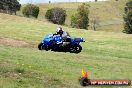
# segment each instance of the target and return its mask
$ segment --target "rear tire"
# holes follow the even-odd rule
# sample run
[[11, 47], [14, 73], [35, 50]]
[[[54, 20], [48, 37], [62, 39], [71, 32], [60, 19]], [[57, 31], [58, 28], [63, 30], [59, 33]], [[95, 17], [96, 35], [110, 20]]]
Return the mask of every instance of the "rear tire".
[[73, 53], [80, 53], [82, 49], [83, 48], [79, 45], [75, 45], [70, 47], [70, 52]]

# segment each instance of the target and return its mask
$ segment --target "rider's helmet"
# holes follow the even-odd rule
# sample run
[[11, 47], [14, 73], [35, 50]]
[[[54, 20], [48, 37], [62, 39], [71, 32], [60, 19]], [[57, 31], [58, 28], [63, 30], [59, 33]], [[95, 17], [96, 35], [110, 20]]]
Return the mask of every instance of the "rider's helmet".
[[62, 28], [63, 27], [58, 27], [56, 31], [58, 35], [59, 34], [62, 35], [64, 31]]

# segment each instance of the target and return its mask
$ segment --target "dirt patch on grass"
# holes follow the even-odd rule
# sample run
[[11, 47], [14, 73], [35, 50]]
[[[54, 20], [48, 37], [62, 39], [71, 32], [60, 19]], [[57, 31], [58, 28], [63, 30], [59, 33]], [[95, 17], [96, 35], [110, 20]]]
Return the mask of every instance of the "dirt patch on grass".
[[18, 47], [24, 47], [25, 45], [25, 47], [29, 45], [27, 42], [14, 39], [10, 38], [0, 38], [0, 45], [4, 45]]

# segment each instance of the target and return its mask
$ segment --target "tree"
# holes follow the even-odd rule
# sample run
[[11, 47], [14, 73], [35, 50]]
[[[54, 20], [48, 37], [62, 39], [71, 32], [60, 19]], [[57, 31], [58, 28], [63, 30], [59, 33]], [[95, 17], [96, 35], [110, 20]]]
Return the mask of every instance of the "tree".
[[3, 9], [3, 4], [1, 0], [0, 3], [0, 9]]
[[71, 18], [71, 26], [74, 28], [78, 28], [77, 22], [78, 18], [77, 19], [78, 15], [77, 17], [78, 14], [74, 15], [72, 15]]
[[128, 34], [132, 34], [132, 0], [129, 0], [126, 4], [125, 9], [124, 7], [125, 13], [123, 19], [124, 17], [124, 28], [123, 32], [127, 33]]
[[89, 22], [89, 17], [88, 19], [89, 11], [89, 5], [84, 3], [83, 4], [79, 6], [77, 10], [77, 14], [73, 15], [72, 14], [71, 21], [71, 26], [74, 27], [82, 29], [87, 29], [87, 28], [89, 25], [88, 26]]
[[29, 17], [31, 16], [37, 18], [39, 13], [39, 7], [35, 5], [31, 4], [27, 4], [24, 8], [23, 6], [22, 12], [24, 16]]
[[2, 11], [10, 14], [15, 13], [16, 15], [16, 11], [20, 10], [21, 4], [18, 4], [20, 3], [16, 0], [1, 0], [0, 3], [0, 9], [1, 13]]
[[45, 15], [45, 16], [47, 19], [55, 24], [58, 24], [63, 25], [65, 23], [66, 15], [67, 17], [66, 12], [66, 11], [61, 8], [52, 8], [48, 10], [47, 11]]
[[9, 7], [10, 11], [13, 11], [10, 13], [14, 12], [16, 15], [16, 11], [19, 11], [21, 6], [21, 4], [18, 4], [20, 3], [16, 0], [11, 0], [12, 2]]

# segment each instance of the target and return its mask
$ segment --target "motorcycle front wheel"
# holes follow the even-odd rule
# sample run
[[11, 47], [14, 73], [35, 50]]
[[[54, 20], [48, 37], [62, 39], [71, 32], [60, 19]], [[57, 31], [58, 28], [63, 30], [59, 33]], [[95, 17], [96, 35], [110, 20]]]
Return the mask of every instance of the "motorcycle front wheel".
[[48, 45], [46, 46], [42, 43], [41, 42], [38, 46], [38, 49], [41, 50], [46, 50], [46, 51], [50, 50], [49, 46]]
[[42, 50], [43, 43], [39, 43], [38, 45], [38, 49], [41, 50]]

